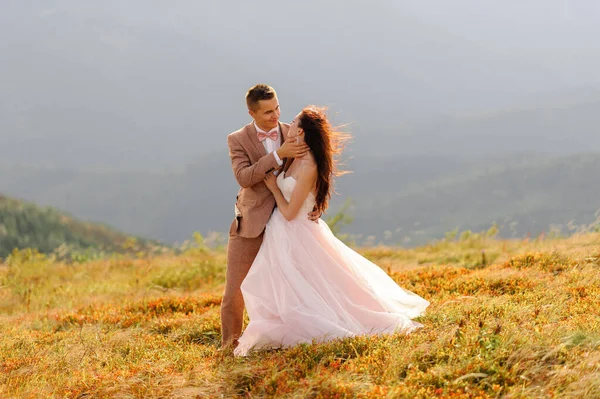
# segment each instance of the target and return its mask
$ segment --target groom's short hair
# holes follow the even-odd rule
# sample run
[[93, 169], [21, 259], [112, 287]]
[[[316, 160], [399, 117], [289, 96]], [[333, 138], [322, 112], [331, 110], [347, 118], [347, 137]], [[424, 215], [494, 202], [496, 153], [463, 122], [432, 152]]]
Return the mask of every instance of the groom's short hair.
[[249, 89], [246, 95], [246, 103], [249, 110], [256, 111], [259, 107], [259, 101], [264, 100], [270, 100], [276, 96], [275, 90], [271, 87], [265, 84], [257, 84]]

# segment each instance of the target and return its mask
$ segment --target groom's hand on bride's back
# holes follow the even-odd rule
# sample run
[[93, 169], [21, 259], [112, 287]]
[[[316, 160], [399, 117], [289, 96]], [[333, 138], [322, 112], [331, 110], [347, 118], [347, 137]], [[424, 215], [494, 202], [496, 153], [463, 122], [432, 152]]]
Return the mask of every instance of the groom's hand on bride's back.
[[283, 144], [277, 151], [277, 155], [281, 158], [298, 158], [304, 156], [309, 151], [309, 147], [304, 143], [297, 143], [295, 139], [287, 139]]
[[321, 214], [319, 211], [314, 210], [308, 214], [308, 219], [310, 220], [318, 223], [319, 218], [320, 220]]

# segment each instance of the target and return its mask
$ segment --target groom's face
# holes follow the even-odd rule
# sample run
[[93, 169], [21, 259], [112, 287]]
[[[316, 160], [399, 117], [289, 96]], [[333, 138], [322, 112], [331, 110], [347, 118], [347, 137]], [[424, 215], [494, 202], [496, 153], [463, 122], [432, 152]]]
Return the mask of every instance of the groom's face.
[[260, 128], [266, 131], [268, 131], [274, 128], [278, 125], [280, 114], [280, 108], [278, 100], [276, 96], [269, 100], [260, 100], [258, 109], [249, 111], [250, 114]]

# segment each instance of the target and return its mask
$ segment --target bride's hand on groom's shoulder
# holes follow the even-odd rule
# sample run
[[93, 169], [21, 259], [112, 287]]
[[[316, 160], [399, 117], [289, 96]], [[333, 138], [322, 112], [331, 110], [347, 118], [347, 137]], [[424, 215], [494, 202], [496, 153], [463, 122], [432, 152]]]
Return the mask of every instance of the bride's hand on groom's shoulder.
[[303, 142], [297, 142], [295, 138], [290, 138], [284, 142], [282, 146], [277, 150], [277, 155], [281, 158], [298, 158], [303, 156], [309, 151], [309, 147]]
[[264, 181], [266, 185], [269, 189], [272, 193], [273, 192], [277, 189], [278, 189], [277, 182], [277, 177], [271, 173], [270, 173], [265, 177]]

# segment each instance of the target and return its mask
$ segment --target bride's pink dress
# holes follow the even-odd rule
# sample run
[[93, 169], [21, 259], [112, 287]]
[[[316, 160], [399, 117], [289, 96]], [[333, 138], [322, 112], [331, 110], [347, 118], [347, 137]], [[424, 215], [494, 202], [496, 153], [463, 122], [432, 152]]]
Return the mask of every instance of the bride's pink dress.
[[[294, 220], [288, 222], [276, 208], [266, 227], [263, 243], [251, 268], [241, 287], [250, 321], [234, 352], [238, 356], [246, 356], [250, 350], [292, 346], [298, 343], [326, 340], [357, 335], [402, 332], [407, 333], [423, 325], [410, 320], [423, 314], [429, 302], [415, 294], [399, 287], [383, 270], [348, 247], [336, 238], [324, 221], [314, 222], [307, 219], [307, 215], [313, 208], [316, 199], [311, 192]], [[276, 181], [288, 203], [296, 183], [294, 177], [284, 177], [282, 173]]]

